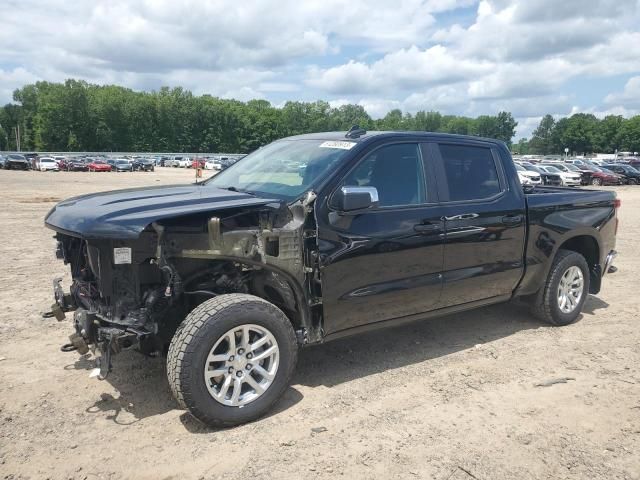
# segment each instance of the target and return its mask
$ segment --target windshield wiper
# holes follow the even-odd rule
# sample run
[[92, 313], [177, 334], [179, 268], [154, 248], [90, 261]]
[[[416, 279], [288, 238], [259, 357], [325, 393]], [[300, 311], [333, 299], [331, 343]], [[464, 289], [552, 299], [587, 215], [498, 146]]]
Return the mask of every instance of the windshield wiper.
[[238, 189], [237, 187], [231, 186], [227, 186], [229, 187], [219, 187], [219, 188], [234, 192], [243, 193], [244, 193], [248, 194], [252, 196], [256, 196], [256, 194], [248, 190], [242, 189]]

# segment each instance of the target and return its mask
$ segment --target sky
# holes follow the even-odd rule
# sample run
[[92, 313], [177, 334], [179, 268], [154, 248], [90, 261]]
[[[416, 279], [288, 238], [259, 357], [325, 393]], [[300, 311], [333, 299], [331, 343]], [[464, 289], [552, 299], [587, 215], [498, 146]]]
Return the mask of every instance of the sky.
[[631, 116], [640, 113], [640, 0], [276, 0], [271, 1], [173, 0], [0, 0], [0, 105], [11, 101], [13, 89], [39, 80], [58, 81], [73, 78], [100, 84], [118, 84], [138, 90], [156, 90], [163, 86], [181, 86], [196, 93], [244, 100], [263, 98], [278, 106], [289, 100], [328, 100], [334, 107], [346, 103], [359, 103], [376, 119], [395, 107], [413, 113], [420, 110], [436, 110], [442, 113], [473, 116], [510, 111], [519, 123], [517, 137], [528, 136], [546, 112], [560, 117], [578, 112]]

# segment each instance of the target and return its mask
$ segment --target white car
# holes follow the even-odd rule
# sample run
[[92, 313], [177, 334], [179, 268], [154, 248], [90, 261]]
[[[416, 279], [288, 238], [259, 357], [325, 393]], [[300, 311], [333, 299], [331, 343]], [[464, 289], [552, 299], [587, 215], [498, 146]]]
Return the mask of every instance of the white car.
[[222, 166], [218, 160], [214, 160], [210, 159], [205, 162], [205, 164], [204, 168], [207, 170], [221, 170]]
[[576, 165], [567, 163], [543, 163], [542, 166], [552, 166], [564, 173], [574, 174], [574, 180], [577, 176], [577, 180], [581, 182], [583, 173]]
[[176, 168], [186, 168], [191, 166], [191, 159], [187, 157], [179, 156], [175, 156], [172, 160], [165, 162], [165, 166], [170, 166]]
[[540, 174], [536, 172], [527, 170], [522, 166], [515, 162], [515, 167], [517, 171], [520, 181], [522, 185], [542, 185], [542, 180]]
[[60, 169], [58, 163], [54, 158], [48, 157], [43, 157], [39, 159], [39, 169], [44, 172], [47, 171], [59, 171]]
[[554, 165], [545, 164], [547, 165], [539, 165], [539, 168], [548, 173], [558, 174], [561, 177], [563, 186], [581, 186], [581, 175], [573, 172], [567, 172], [560, 168], [556, 168], [558, 167]]

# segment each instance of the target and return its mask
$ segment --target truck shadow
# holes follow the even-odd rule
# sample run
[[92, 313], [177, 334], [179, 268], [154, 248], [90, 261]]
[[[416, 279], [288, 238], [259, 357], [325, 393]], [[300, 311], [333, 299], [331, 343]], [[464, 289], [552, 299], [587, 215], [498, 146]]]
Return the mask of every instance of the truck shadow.
[[[330, 387], [378, 373], [443, 357], [506, 337], [525, 330], [541, 328], [546, 326], [531, 316], [526, 308], [512, 304], [502, 304], [461, 313], [353, 336], [301, 350], [297, 369], [290, 387], [268, 415], [272, 416], [288, 409], [303, 399], [303, 394], [296, 389], [296, 385]], [[128, 425], [147, 417], [164, 414], [179, 407], [173, 398], [166, 377], [164, 358], [150, 358], [133, 351], [126, 351], [114, 358], [114, 369], [105, 381], [120, 393], [118, 398], [109, 393], [102, 393], [99, 400], [85, 410], [90, 413], [104, 413], [117, 424]], [[204, 426], [185, 413], [179, 417], [186, 429], [194, 433], [203, 433], [215, 431]], [[595, 310], [608, 307], [607, 303], [591, 295], [585, 304], [584, 313], [592, 316]], [[65, 369], [92, 370], [95, 363], [89, 358], [81, 357]]]
[[294, 383], [310, 386], [324, 385], [329, 387], [374, 374], [446, 356], [509, 336], [524, 330], [540, 328], [543, 324], [530, 315], [527, 309], [513, 304], [501, 304], [471, 311], [417, 322], [407, 325], [372, 332], [338, 340], [319, 347], [313, 347], [302, 351]]

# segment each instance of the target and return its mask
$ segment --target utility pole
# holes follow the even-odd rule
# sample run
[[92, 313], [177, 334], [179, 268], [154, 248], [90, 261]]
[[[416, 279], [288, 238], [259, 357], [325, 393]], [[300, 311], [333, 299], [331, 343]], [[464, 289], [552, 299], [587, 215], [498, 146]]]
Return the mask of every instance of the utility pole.
[[20, 138], [19, 125], [15, 126], [17, 127], [13, 127], [13, 132], [14, 130], [16, 145], [16, 151], [19, 152], [20, 152]]

